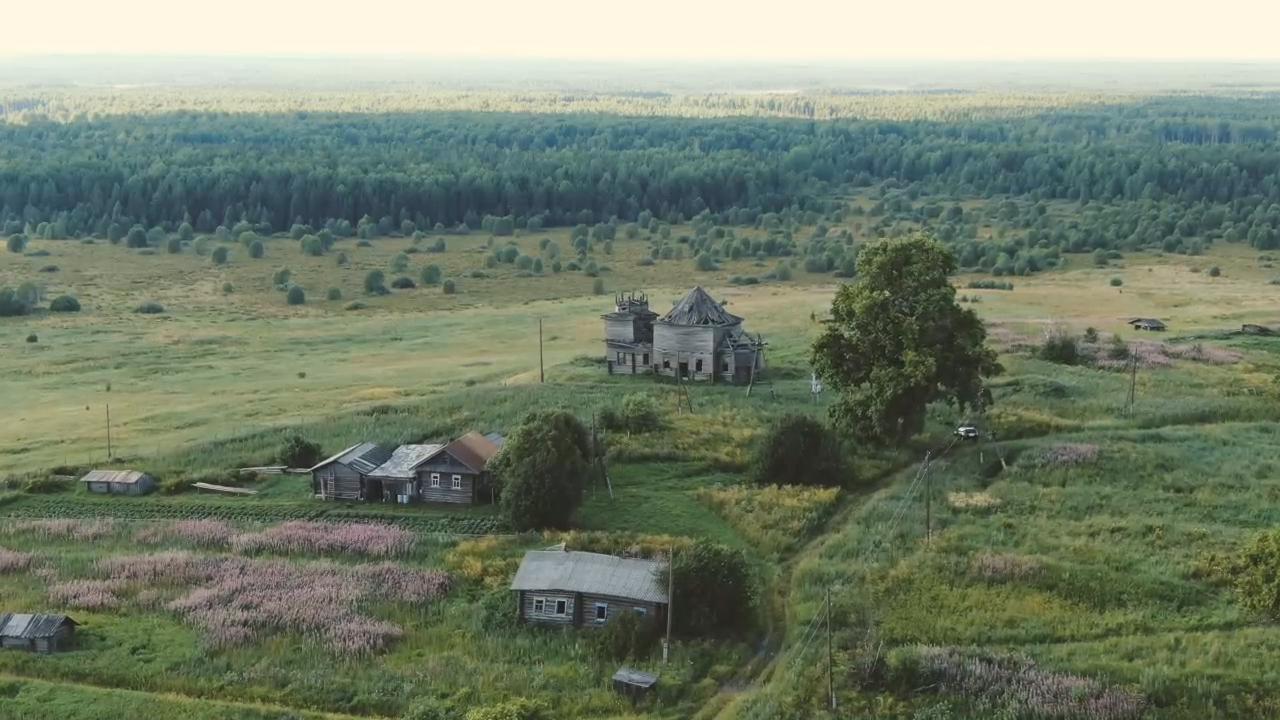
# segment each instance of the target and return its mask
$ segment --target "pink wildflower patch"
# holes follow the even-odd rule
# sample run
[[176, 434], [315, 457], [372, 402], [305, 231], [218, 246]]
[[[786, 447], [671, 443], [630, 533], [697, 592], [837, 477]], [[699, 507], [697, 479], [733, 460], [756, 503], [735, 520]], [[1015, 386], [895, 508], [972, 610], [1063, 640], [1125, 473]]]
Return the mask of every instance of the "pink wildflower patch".
[[404, 554], [412, 549], [417, 536], [410, 531], [389, 525], [371, 524], [345, 524], [292, 521], [254, 533], [238, 535], [232, 539], [231, 547], [240, 552], [268, 552], [276, 554], [302, 552], [325, 553], [353, 553], [376, 557], [390, 557]]
[[52, 519], [54, 520], [34, 520], [18, 521], [6, 526], [0, 527], [0, 533], [11, 535], [20, 533], [36, 535], [43, 538], [62, 538], [85, 541], [99, 540], [115, 533], [115, 522], [108, 520]]
[[21, 571], [27, 569], [35, 559], [35, 554], [10, 550], [4, 548], [0, 548], [0, 573], [8, 573]]

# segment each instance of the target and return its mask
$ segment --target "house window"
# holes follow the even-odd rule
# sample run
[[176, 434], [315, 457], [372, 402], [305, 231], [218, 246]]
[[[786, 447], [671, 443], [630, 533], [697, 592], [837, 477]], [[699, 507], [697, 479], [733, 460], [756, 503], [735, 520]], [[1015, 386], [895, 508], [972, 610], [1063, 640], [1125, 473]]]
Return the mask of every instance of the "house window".
[[644, 617], [647, 613], [647, 609], [643, 607], [633, 607], [632, 610], [637, 616]]
[[671, 368], [670, 361], [669, 359], [665, 358], [664, 357], [662, 364], [663, 369], [669, 370]]
[[452, 490], [462, 490], [462, 476], [455, 473], [452, 477]]
[[699, 372], [699, 373], [703, 371], [703, 360], [698, 358], [695, 362], [695, 372]]
[[625, 353], [621, 352], [617, 352], [617, 363], [620, 365], [625, 364]]
[[555, 614], [560, 616], [567, 615], [567, 600], [557, 600], [555, 603]]
[[602, 623], [607, 620], [608, 608], [607, 603], [595, 603], [595, 622]]
[[647, 365], [645, 366], [649, 365], [650, 357], [649, 359], [649, 354], [645, 353], [647, 354], [643, 354], [643, 363], [641, 364]]
[[430, 486], [433, 488], [438, 488], [441, 486], [440, 475], [439, 473], [431, 473], [430, 478]]
[[721, 370], [724, 374], [729, 372], [729, 360], [726, 358], [722, 360], [721, 366]]
[[533, 614], [545, 614], [545, 600], [542, 598], [535, 598], [533, 602]]

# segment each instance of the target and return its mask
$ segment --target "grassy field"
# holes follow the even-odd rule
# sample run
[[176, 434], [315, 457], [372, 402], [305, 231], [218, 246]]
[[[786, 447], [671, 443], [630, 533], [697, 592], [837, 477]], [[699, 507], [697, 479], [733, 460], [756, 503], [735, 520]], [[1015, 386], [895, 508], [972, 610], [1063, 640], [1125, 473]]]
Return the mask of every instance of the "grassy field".
[[[368, 269], [386, 269], [411, 240], [342, 241], [325, 258], [306, 257], [285, 237], [267, 241], [267, 258], [254, 261], [237, 245], [225, 267], [190, 252], [141, 256], [116, 245], [36, 241], [49, 257], [5, 256], [0, 286], [42, 276], [48, 296], [73, 292], [84, 312], [0, 319], [0, 404], [16, 410], [0, 432], [1, 475], [97, 464], [105, 458], [105, 405], [110, 403], [115, 454], [166, 479], [271, 463], [286, 431], [302, 432], [331, 452], [365, 438], [390, 444], [509, 428], [532, 409], [563, 406], [586, 420], [631, 392], [651, 393], [665, 411], [666, 426], [657, 434], [608, 436], [611, 487], [593, 487], [579, 515], [585, 544], [645, 541], [658, 546], [702, 536], [747, 550], [766, 580], [766, 636], [760, 645], [681, 643], [652, 717], [822, 718], [826, 668], [805, 633], [832, 588], [837, 690], [843, 717], [978, 717], [963, 695], [934, 693], [910, 682], [954, 652], [999, 651], [1032, 657], [1052, 677], [1080, 676], [1143, 698], [1141, 717], [1276, 717], [1268, 659], [1280, 639], [1193, 568], [1201, 553], [1231, 550], [1254, 530], [1275, 525], [1279, 460], [1273, 435], [1280, 341], [1231, 335], [1243, 322], [1280, 323], [1280, 290], [1266, 261], [1242, 246], [1222, 245], [1199, 257], [1136, 253], [1097, 268], [1089, 255], [1069, 256], [1063, 269], [1013, 279], [1014, 291], [960, 289], [985, 319], [1008, 371], [996, 384], [997, 405], [981, 422], [999, 441], [955, 446], [942, 433], [960, 417], [939, 410], [930, 420], [934, 436], [901, 455], [862, 459], [869, 490], [827, 497], [742, 487], [744, 469], [761, 426], [785, 410], [823, 411], [810, 397], [806, 348], [836, 288], [832, 276], [796, 270], [792, 281], [732, 286], [732, 276], [765, 276], [777, 262], [725, 261], [718, 271], [696, 272], [690, 260], [638, 264], [650, 247], [643, 241], [615, 240], [601, 296], [581, 271], [522, 278], [511, 265], [483, 270], [488, 237], [448, 237], [448, 252], [410, 254], [410, 274], [433, 262], [459, 283], [456, 296], [429, 286], [365, 298], [360, 285]], [[310, 498], [306, 478], [282, 475], [255, 484], [261, 495], [242, 499], [184, 494], [105, 499], [69, 489], [42, 495], [0, 491], [0, 524], [41, 518], [116, 519], [93, 543], [24, 530], [0, 536], [0, 547], [40, 557], [0, 585], [0, 610], [60, 606], [48, 594], [61, 581], [101, 579], [103, 560], [171, 550], [249, 562], [366, 564], [359, 554], [267, 553], [249, 556], [172, 539], [140, 547], [136, 533], [149, 525], [202, 518], [228, 521], [242, 533], [291, 520], [375, 521], [414, 535], [416, 549], [391, 561], [406, 570], [449, 572], [452, 589], [422, 609], [379, 599], [365, 609], [405, 633], [386, 653], [354, 660], [315, 650], [314, 638], [288, 631], [243, 648], [208, 649], [199, 629], [172, 612], [139, 603], [133, 586], [121, 605], [76, 613], [86, 625], [78, 651], [50, 658], [0, 653], [0, 696], [30, 718], [73, 717], [76, 705], [211, 718], [399, 716], [423, 695], [479, 705], [518, 696], [560, 700], [563, 717], [627, 717], [631, 711], [605, 688], [610, 664], [597, 661], [582, 637], [487, 625], [485, 608], [507, 597], [502, 589], [522, 550], [557, 538], [467, 540], [457, 535], [506, 532], [492, 508], [457, 510], [325, 504]], [[695, 413], [678, 413], [674, 386], [646, 379], [608, 378], [599, 362], [601, 323], [613, 290], [646, 290], [660, 309], [693, 283], [703, 284], [770, 341], [767, 384], [752, 391], [720, 385], [691, 388]], [[1049, 364], [1026, 351], [1054, 326], [1185, 348], [1138, 372], [1133, 412], [1124, 412], [1130, 377], [1121, 372]], [[308, 292], [308, 304], [290, 307], [270, 276], [283, 265]], [[1155, 316], [1170, 324], [1168, 335], [1139, 337], [1124, 324], [1132, 316]], [[916, 460], [927, 447], [949, 447], [922, 484]], [[569, 249], [567, 234], [557, 231], [515, 239], [534, 256], [543, 234]], [[547, 383], [538, 383], [537, 320], [543, 319]], [[923, 492], [932, 493], [933, 538], [925, 538]], [[144, 299], [165, 304], [163, 316], [133, 314]], [[323, 301], [327, 287], [341, 287], [342, 301]]]

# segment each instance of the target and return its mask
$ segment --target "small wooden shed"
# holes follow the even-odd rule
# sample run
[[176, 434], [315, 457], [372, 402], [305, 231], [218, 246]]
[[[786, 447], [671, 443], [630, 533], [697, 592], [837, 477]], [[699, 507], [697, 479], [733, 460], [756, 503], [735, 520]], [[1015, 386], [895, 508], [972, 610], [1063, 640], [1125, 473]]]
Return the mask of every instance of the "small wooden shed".
[[139, 471], [123, 470], [93, 470], [81, 478], [80, 482], [85, 483], [90, 492], [138, 495], [142, 495], [152, 492], [156, 486], [155, 480], [151, 476]]
[[1133, 326], [1135, 330], [1146, 331], [1163, 331], [1167, 329], [1166, 324], [1159, 319], [1151, 318], [1135, 318], [1130, 320], [1127, 324]]
[[66, 645], [78, 624], [66, 615], [37, 613], [6, 613], [0, 616], [0, 647], [7, 649], [16, 649], [32, 651], [42, 654], [49, 654]]
[[657, 683], [658, 676], [625, 667], [621, 667], [612, 677], [612, 685], [615, 692], [630, 699], [633, 705], [638, 704]]
[[[369, 442], [365, 442], [350, 447], [310, 468], [313, 491], [316, 497], [326, 499], [381, 500], [382, 483], [374, 482], [371, 488], [367, 482], [368, 475], [392, 458], [392, 451]], [[376, 492], [376, 496], [370, 493], [371, 489]]]

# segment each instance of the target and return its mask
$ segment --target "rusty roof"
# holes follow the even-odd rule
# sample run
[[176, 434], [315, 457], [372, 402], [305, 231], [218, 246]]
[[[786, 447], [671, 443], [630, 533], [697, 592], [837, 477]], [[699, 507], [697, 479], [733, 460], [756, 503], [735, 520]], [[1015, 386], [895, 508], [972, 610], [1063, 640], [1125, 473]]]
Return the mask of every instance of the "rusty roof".
[[499, 444], [475, 431], [471, 431], [449, 443], [443, 450], [477, 473], [484, 471], [488, 463], [500, 448]]
[[64, 624], [79, 625], [67, 615], [38, 613], [6, 613], [0, 616], [0, 636], [12, 638], [27, 639], [47, 638], [53, 636]]
[[139, 471], [125, 470], [93, 470], [81, 478], [80, 482], [92, 483], [135, 484], [143, 478], [148, 476], [144, 473]]

